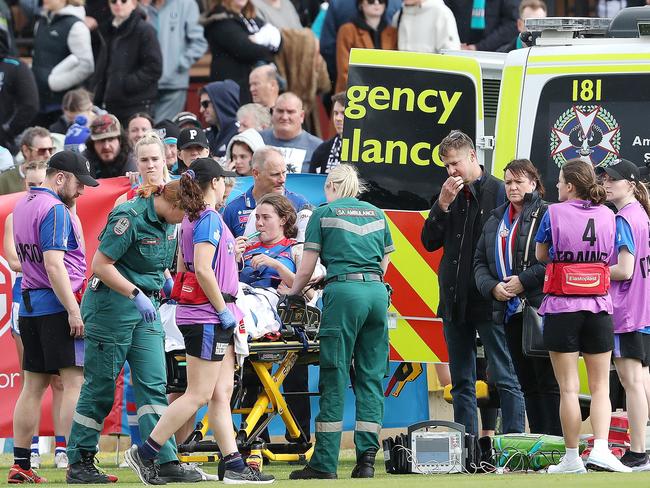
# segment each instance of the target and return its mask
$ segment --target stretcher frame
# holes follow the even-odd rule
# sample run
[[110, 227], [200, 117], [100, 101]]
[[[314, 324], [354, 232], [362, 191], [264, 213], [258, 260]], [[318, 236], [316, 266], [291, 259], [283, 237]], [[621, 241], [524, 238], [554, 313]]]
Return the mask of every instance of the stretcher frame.
[[[309, 461], [313, 452], [313, 444], [308, 441], [287, 404], [285, 396], [280, 389], [287, 375], [298, 362], [305, 364], [318, 363], [319, 342], [311, 339], [306, 346], [301, 342], [295, 341], [265, 342], [251, 343], [248, 360], [263, 387], [252, 407], [240, 407], [241, 390], [233, 394], [232, 414], [242, 414], [242, 420], [239, 430], [233, 425], [234, 434], [240, 452], [247, 455], [257, 440], [258, 435], [262, 432], [275, 416], [279, 415], [283, 422], [291, 439], [297, 441], [293, 443], [268, 443], [261, 450], [262, 456], [270, 461], [303, 463]], [[204, 440], [209, 427], [206, 413], [193, 432], [185, 442], [178, 445], [178, 457], [181, 462], [218, 462], [221, 458], [217, 442]], [[276, 371], [271, 373], [274, 364], [278, 364]], [[263, 415], [267, 415], [266, 419], [258, 425]], [[305, 392], [310, 396], [318, 393]]]

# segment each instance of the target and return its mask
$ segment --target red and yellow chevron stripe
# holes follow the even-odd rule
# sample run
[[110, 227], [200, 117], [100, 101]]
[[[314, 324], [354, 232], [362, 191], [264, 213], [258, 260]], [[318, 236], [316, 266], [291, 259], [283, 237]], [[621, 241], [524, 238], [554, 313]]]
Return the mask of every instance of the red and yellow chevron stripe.
[[436, 318], [439, 296], [437, 271], [442, 254], [442, 250], [432, 253], [425, 250], [420, 241], [421, 231], [428, 212], [400, 211], [385, 211], [396, 250], [391, 256], [391, 264], [386, 275], [386, 279], [394, 289], [390, 311], [397, 314], [397, 327], [389, 330], [390, 340], [390, 357], [392, 361], [425, 362], [432, 363], [449, 361], [443, 334], [442, 321]]

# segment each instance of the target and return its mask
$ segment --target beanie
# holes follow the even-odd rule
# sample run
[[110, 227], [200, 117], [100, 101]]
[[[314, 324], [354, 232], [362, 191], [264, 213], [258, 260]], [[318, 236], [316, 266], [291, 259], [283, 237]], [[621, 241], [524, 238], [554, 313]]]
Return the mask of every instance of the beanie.
[[86, 147], [86, 141], [90, 135], [90, 130], [88, 127], [88, 121], [85, 115], [78, 115], [75, 119], [74, 123], [71, 125], [66, 133], [64, 144], [64, 149], [80, 153], [84, 151]]

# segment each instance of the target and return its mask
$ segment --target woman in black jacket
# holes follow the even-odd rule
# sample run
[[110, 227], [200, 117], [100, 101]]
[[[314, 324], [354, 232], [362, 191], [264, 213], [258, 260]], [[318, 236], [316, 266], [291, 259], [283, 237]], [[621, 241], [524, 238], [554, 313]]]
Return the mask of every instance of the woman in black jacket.
[[205, 30], [205, 37], [208, 41], [212, 58], [210, 73], [210, 81], [234, 80], [240, 87], [240, 105], [250, 103], [249, 78], [250, 71], [258, 64], [266, 64], [272, 62], [273, 58], [279, 47], [279, 36], [276, 42], [270, 42], [266, 35], [260, 37], [260, 31], [271, 32], [274, 28], [256, 17], [254, 5], [249, 0], [217, 0], [215, 6], [201, 20]]
[[130, 117], [137, 112], [153, 113], [153, 108], [157, 95], [157, 83], [162, 74], [162, 54], [154, 27], [145, 21], [144, 13], [137, 6], [137, 0], [110, 0], [110, 7], [113, 17], [111, 22], [100, 25], [102, 44], [95, 75], [95, 103], [116, 116], [124, 127]]
[[[477, 288], [484, 297], [493, 299], [493, 319], [496, 324], [504, 324], [507, 342], [516, 372], [524, 395], [530, 431], [536, 433], [562, 435], [559, 413], [559, 388], [555, 378], [550, 359], [525, 357], [522, 347], [522, 298], [526, 298], [532, 306], [538, 307], [542, 302], [545, 266], [535, 259], [535, 234], [548, 205], [543, 199], [544, 189], [538, 171], [528, 159], [510, 161], [505, 170], [506, 203], [495, 209], [485, 225], [476, 250], [474, 265]], [[526, 243], [528, 243], [527, 263], [525, 260]]]

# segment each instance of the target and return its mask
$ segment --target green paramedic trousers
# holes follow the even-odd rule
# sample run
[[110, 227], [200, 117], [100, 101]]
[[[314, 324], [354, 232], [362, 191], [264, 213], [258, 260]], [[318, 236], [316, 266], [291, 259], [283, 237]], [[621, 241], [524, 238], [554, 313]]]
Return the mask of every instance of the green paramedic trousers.
[[323, 297], [323, 313], [319, 335], [320, 341], [320, 377], [319, 381], [320, 411], [316, 418], [316, 440], [314, 453], [309, 463], [312, 468], [325, 472], [337, 472], [343, 416], [345, 390], [349, 380], [350, 364], [354, 356], [355, 373], [356, 419], [354, 436], [357, 458], [370, 449], [377, 450], [384, 410], [383, 379], [387, 371], [389, 349], [387, 323], [388, 295], [384, 284], [380, 282], [362, 282], [346, 281], [327, 284]]
[[[102, 284], [97, 291], [87, 290], [83, 300], [81, 310], [85, 326], [85, 349], [84, 382], [73, 418], [73, 423], [67, 450], [70, 464], [80, 461], [80, 451], [96, 453], [104, 420], [112, 408], [116, 382], [125, 361], [129, 361], [137, 407], [138, 421], [143, 440], [147, 439], [168, 404], [166, 396], [166, 373], [163, 330], [159, 318], [153, 323], [148, 324], [141, 320], [141, 316], [130, 300]], [[158, 458], [160, 464], [177, 460], [175, 443], [173, 437], [163, 445]]]

